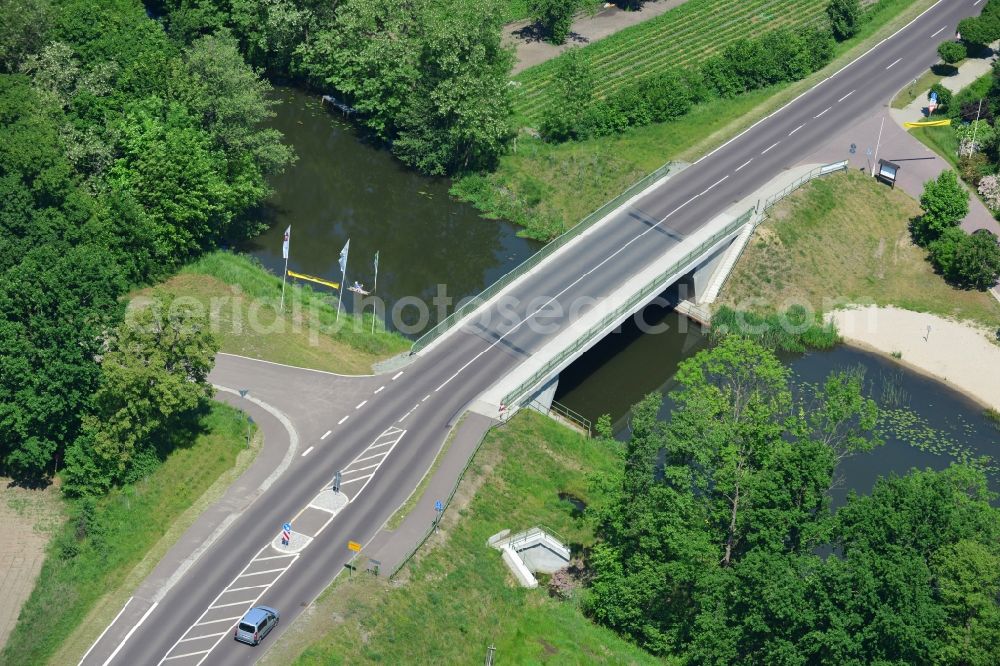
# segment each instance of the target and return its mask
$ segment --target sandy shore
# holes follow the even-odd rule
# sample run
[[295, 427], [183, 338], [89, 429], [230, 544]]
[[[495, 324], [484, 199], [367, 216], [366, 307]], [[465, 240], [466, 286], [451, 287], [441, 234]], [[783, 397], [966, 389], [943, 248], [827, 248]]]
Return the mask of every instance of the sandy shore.
[[834, 322], [846, 342], [887, 354], [900, 353], [902, 363], [945, 382], [987, 406], [1000, 410], [1000, 346], [992, 343], [989, 336], [997, 334], [966, 323], [959, 323], [934, 315], [887, 307], [868, 306], [854, 309], [834, 311], [826, 316]]

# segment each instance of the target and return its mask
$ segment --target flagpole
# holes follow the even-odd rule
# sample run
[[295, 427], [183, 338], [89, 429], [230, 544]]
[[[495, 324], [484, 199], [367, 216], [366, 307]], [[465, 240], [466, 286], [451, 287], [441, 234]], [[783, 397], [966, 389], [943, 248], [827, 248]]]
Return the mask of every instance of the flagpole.
[[[377, 288], [378, 262], [378, 252], [376, 252], [375, 259], [375, 274], [372, 292], [373, 297], [375, 295]], [[376, 308], [375, 303], [373, 298], [373, 310], [372, 325], [371, 334], [374, 334], [376, 315]]]
[[290, 224], [284, 235], [283, 242], [284, 268], [279, 310], [283, 312], [283, 306], [288, 268], [290, 237]]
[[349, 238], [341, 252], [339, 259], [339, 266], [342, 272], [342, 279], [340, 287], [338, 291], [338, 303], [336, 320], [338, 323], [341, 309], [343, 290], [344, 291], [346, 283], [346, 269], [350, 239]]

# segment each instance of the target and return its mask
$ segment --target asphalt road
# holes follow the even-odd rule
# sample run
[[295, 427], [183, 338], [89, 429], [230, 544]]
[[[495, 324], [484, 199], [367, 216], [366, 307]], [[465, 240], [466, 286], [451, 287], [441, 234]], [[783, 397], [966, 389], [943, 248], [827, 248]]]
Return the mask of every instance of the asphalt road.
[[752, 193], [782, 169], [814, 151], [836, 131], [886, 103], [891, 95], [937, 60], [936, 44], [954, 34], [958, 21], [977, 12], [974, 0], [944, 0], [897, 34], [765, 120], [685, 170], [544, 267], [528, 282], [513, 291], [518, 300], [467, 323], [459, 332], [396, 375], [361, 379], [350, 386], [358, 405], [342, 423], [344, 412], [324, 408], [322, 400], [305, 401], [301, 372], [277, 366], [266, 373], [232, 360], [220, 361], [216, 382], [235, 387], [246, 387], [284, 411], [303, 414], [296, 424], [303, 447], [315, 447], [307, 457], [299, 457], [282, 477], [231, 526], [147, 616], [112, 662], [122, 664], [167, 664], [252, 664], [263, 652], [234, 642], [226, 620], [189, 631], [226, 588], [243, 587], [239, 577], [258, 553], [265, 553], [281, 524], [299, 512], [342, 469], [392, 428], [406, 431], [361, 492], [291, 563], [283, 560], [272, 584], [261, 584], [228, 608], [232, 616], [239, 616], [254, 598], [283, 612], [278, 633], [331, 582], [349, 559], [348, 540], [366, 543], [418, 483], [454, 420], [475, 397], [569, 323], [572, 306], [603, 297], [638, 267], [644, 267], [736, 201]]

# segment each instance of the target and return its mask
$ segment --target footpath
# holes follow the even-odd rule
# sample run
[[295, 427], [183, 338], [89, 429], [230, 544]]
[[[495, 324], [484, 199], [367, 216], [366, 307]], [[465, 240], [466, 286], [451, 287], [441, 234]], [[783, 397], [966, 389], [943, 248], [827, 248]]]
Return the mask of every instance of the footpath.
[[569, 36], [565, 44], [556, 46], [544, 41], [531, 20], [524, 20], [509, 24], [504, 28], [503, 43], [515, 47], [516, 62], [512, 71], [512, 75], [551, 59], [574, 46], [583, 46], [608, 36], [626, 28], [658, 16], [682, 4], [688, 0], [661, 0], [644, 3], [641, 9], [634, 11], [626, 11], [608, 2], [599, 11], [592, 15], [586, 13], [578, 15], [572, 23]]

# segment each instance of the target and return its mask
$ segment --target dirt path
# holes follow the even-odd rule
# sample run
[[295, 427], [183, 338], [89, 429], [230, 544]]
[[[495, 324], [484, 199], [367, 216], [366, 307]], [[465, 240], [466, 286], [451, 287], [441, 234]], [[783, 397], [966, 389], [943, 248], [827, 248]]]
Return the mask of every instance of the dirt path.
[[43, 564], [46, 545], [62, 519], [56, 489], [50, 488], [43, 491], [31, 490], [8, 486], [10, 479], [0, 478], [0, 531], [5, 537], [0, 543], [0, 597], [4, 602], [0, 607], [0, 650], [4, 645], [17, 620], [21, 607], [30, 594]]
[[686, 0], [661, 0], [653, 2], [646, 2], [640, 11], [624, 11], [613, 5], [607, 5], [594, 15], [580, 14], [572, 24], [570, 36], [565, 44], [558, 46], [551, 45], [541, 39], [530, 20], [524, 20], [505, 26], [504, 43], [514, 45], [516, 49], [516, 63], [511, 74], [516, 74], [528, 68], [546, 61], [575, 46], [583, 46], [608, 36], [623, 29], [658, 16], [686, 2]]

